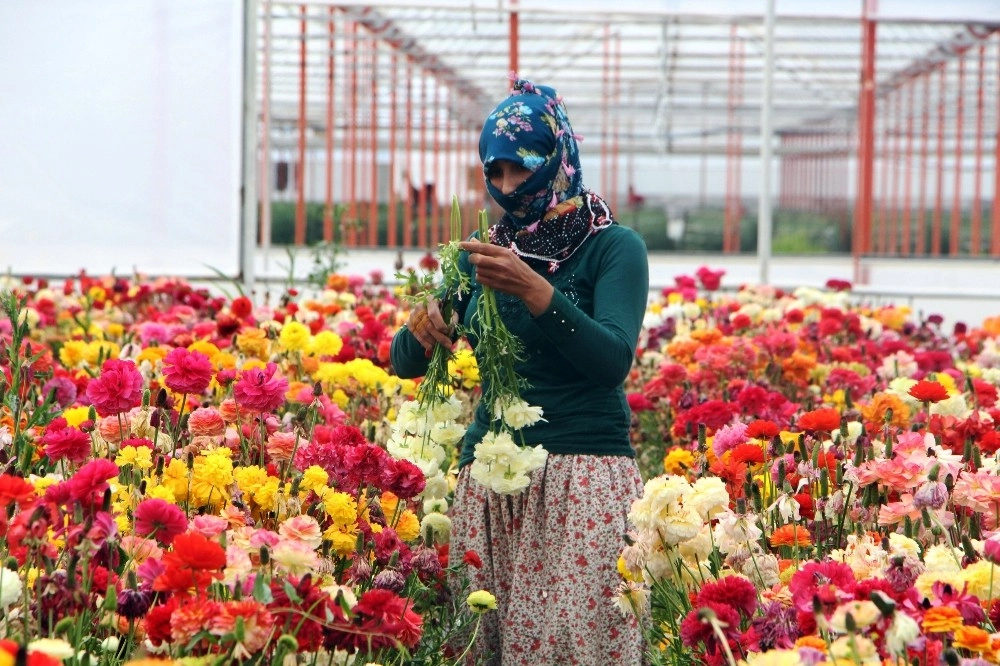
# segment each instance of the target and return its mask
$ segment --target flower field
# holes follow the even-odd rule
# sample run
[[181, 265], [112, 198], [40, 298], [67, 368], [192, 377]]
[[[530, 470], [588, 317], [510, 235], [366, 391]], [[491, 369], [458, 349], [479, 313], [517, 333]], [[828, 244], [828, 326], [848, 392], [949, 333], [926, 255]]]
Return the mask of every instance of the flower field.
[[[457, 467], [457, 445], [479, 394], [476, 359], [459, 344], [438, 390], [449, 397], [426, 416], [417, 408], [418, 384], [394, 376], [388, 364], [391, 336], [408, 317], [405, 294], [377, 279], [331, 275], [323, 288], [302, 295], [290, 289], [269, 305], [209, 292], [180, 281], [81, 276], [56, 286], [29, 279], [0, 281], [0, 556], [0, 664], [246, 663], [251, 664], [460, 664], [482, 616], [496, 606], [490, 591], [468, 589], [464, 573], [482, 564], [477, 552], [449, 553], [449, 508]], [[903, 308], [859, 306], [844, 283], [786, 293], [748, 287], [727, 295], [716, 292], [723, 272], [704, 269], [653, 299], [628, 389], [636, 454], [647, 485], [629, 515], [632, 527], [618, 563], [622, 585], [609, 603], [642, 618], [652, 664], [863, 664], [1000, 663], [1000, 577], [993, 574], [1000, 557], [1000, 435], [1000, 318], [946, 332], [934, 316], [920, 322]]]

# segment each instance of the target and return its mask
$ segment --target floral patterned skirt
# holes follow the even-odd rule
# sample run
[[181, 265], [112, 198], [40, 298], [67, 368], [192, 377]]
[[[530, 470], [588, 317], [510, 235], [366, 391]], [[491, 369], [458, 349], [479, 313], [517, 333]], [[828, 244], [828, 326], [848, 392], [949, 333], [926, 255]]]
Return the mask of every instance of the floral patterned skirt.
[[634, 459], [621, 456], [549, 455], [545, 467], [533, 472], [531, 484], [522, 494], [505, 497], [483, 487], [471, 478], [468, 465], [459, 474], [454, 507], [450, 551], [453, 565], [461, 561], [466, 551], [473, 550], [481, 556], [483, 567], [469, 569], [472, 591], [485, 588], [496, 596], [498, 609], [486, 613], [468, 662], [505, 666], [526, 664], [637, 665], [642, 663], [643, 642], [637, 622], [631, 617], [623, 617], [614, 600], [619, 579], [616, 566], [627, 529], [626, 516], [632, 502], [642, 494], [642, 482]]

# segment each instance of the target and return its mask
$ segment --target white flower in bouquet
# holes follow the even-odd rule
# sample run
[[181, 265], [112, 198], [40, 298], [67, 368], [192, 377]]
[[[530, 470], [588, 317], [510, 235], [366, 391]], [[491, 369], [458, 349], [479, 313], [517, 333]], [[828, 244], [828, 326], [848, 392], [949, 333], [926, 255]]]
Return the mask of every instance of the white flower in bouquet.
[[422, 505], [422, 510], [424, 514], [437, 513], [447, 513], [449, 506], [447, 499], [444, 497], [430, 497], [425, 499]]
[[440, 467], [447, 457], [447, 453], [443, 447], [421, 436], [409, 435], [400, 436], [394, 433], [386, 442], [386, 451], [396, 459], [406, 459], [417, 465], [426, 476], [430, 475]]
[[440, 423], [439, 421], [431, 432], [430, 436], [433, 441], [445, 447], [454, 446], [463, 439], [467, 428], [461, 424], [453, 422], [447, 423]]
[[699, 531], [697, 535], [678, 544], [678, 551], [684, 558], [691, 561], [704, 560], [710, 556], [714, 548], [710, 525], [704, 524]]
[[696, 537], [704, 524], [698, 513], [684, 506], [670, 512], [658, 523], [657, 528], [665, 544], [674, 547], [683, 541]]
[[6, 609], [12, 604], [20, 600], [22, 593], [22, 583], [17, 573], [5, 567], [0, 567], [0, 608]]
[[447, 422], [457, 420], [462, 414], [463, 406], [461, 400], [454, 394], [452, 394], [445, 400], [435, 402], [429, 411], [435, 422]]
[[751, 513], [740, 516], [730, 510], [726, 510], [716, 517], [717, 522], [713, 531], [714, 540], [721, 553], [727, 554], [740, 548], [759, 543], [763, 533], [757, 525], [757, 517]]
[[526, 401], [516, 397], [506, 401], [499, 398], [494, 404], [494, 418], [503, 420], [506, 425], [515, 430], [531, 426], [541, 421], [546, 421], [542, 417], [543, 411], [541, 407], [529, 405]]
[[491, 432], [486, 434], [475, 449], [475, 459], [472, 464], [470, 473], [474, 480], [500, 494], [515, 494], [527, 487], [531, 480], [528, 474], [543, 465], [547, 458], [547, 453], [541, 445], [531, 448], [518, 446], [508, 432]]
[[691, 490], [692, 486], [682, 477], [674, 475], [663, 475], [649, 480], [645, 483], [642, 497], [634, 501], [628, 515], [629, 520], [639, 529], [651, 529], [669, 513], [679, 507], [679, 499]]
[[421, 492], [419, 496], [426, 501], [435, 500], [446, 497], [450, 490], [450, 485], [447, 477], [443, 471], [439, 469], [430, 475], [425, 474], [426, 480], [425, 489]]
[[418, 402], [411, 400], [403, 403], [399, 406], [393, 426], [393, 430], [397, 432], [421, 436], [423, 435], [428, 425], [428, 419], [425, 410], [421, 409]]
[[702, 477], [695, 482], [690, 492], [683, 497], [684, 506], [692, 509], [698, 513], [703, 520], [707, 520], [715, 514], [729, 506], [730, 499], [724, 481], [718, 477]]

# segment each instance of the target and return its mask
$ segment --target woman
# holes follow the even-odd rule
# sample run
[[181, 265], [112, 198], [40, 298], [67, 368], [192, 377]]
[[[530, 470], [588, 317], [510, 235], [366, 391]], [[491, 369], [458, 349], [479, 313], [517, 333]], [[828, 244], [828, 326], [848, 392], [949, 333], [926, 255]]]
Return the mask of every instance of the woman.
[[[486, 119], [479, 142], [487, 190], [506, 213], [490, 230], [489, 242], [464, 241], [461, 266], [472, 278], [472, 293], [454, 304], [458, 320], [471, 327], [470, 342], [475, 347], [476, 301], [483, 286], [495, 289], [504, 323], [524, 344], [524, 358], [516, 367], [529, 386], [521, 395], [530, 405], [543, 407], [543, 421], [521, 431], [528, 445], [542, 444], [549, 453], [545, 466], [533, 472], [530, 486], [519, 495], [499, 495], [473, 481], [469, 472], [476, 444], [489, 429], [490, 415], [480, 403], [463, 445], [453, 513], [451, 555], [458, 561], [468, 549], [480, 553], [484, 566], [471, 572], [473, 589], [487, 589], [497, 596], [498, 612], [487, 614], [474, 653], [492, 664], [636, 664], [641, 661], [642, 643], [638, 627], [615, 608], [616, 562], [624, 543], [627, 510], [643, 488], [629, 440], [630, 415], [622, 385], [631, 368], [647, 300], [648, 268], [645, 246], [636, 232], [616, 224], [606, 202], [582, 185], [577, 143], [560, 98], [553, 89], [517, 79], [512, 93]], [[452, 323], [444, 321], [437, 303], [416, 310], [392, 342], [392, 364], [401, 377], [423, 376], [434, 344], [451, 345]]]

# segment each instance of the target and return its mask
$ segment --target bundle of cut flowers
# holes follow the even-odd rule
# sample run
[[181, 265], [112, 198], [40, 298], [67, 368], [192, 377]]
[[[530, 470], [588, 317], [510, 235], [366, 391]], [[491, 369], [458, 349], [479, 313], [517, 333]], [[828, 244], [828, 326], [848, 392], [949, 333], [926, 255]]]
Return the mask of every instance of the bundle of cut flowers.
[[1000, 663], [1000, 448], [998, 390], [1000, 383], [1000, 319], [988, 318], [976, 329], [958, 325], [946, 334], [938, 317], [914, 319], [905, 308], [865, 304], [840, 286], [792, 291], [744, 288], [725, 295], [684, 276], [650, 306], [644, 349], [632, 377], [638, 455], [648, 466], [644, 494], [630, 509], [631, 532], [618, 564], [622, 577], [618, 605], [644, 619], [652, 664], [824, 664], [901, 663], [922, 665]]
[[272, 304], [216, 295], [182, 281], [81, 276], [56, 287], [30, 279], [0, 283], [0, 563], [0, 657], [27, 663], [124, 663], [152, 659], [190, 663], [453, 664], [462, 657], [453, 636], [468, 634], [491, 603], [486, 591], [466, 597], [460, 585], [465, 567], [481, 565], [476, 553], [467, 553], [462, 566], [447, 570], [448, 530], [431, 518], [447, 476], [390, 455], [383, 444], [400, 403], [414, 396], [416, 384], [396, 378], [387, 368], [390, 337], [404, 318], [394, 292], [372, 280], [333, 276], [310, 298], [287, 290]]

